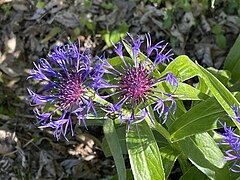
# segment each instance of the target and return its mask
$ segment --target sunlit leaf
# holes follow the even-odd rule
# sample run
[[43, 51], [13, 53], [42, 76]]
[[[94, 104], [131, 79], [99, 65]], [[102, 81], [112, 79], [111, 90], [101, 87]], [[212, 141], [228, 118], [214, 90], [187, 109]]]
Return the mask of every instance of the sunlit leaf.
[[180, 153], [181, 152], [179, 152], [174, 149], [169, 145], [168, 146], [161, 148], [160, 147], [160, 151], [162, 158], [163, 165], [166, 179], [167, 179], [174, 165], [174, 164], [178, 157]]
[[231, 80], [229, 80], [233, 83], [237, 82], [240, 78], [240, 72], [239, 74], [240, 64], [240, 50], [239, 52], [240, 46], [240, 35], [239, 35], [233, 46], [230, 50], [230, 51], [227, 56], [224, 63], [224, 69], [225, 69], [231, 72]]
[[134, 178], [134, 179], [141, 180], [151, 179], [152, 180], [164, 180], [165, 178], [161, 156], [160, 152], [155, 139], [149, 127], [145, 121], [141, 122], [143, 123], [139, 123], [137, 127], [134, 124], [132, 128], [127, 134], [127, 140], [126, 138], [130, 162]]
[[173, 141], [177, 141], [191, 135], [208, 131], [209, 130], [218, 128], [217, 127], [217, 119], [221, 119], [221, 121], [225, 121], [223, 120], [230, 118], [226, 116], [226, 112], [224, 110], [216, 100], [215, 98], [209, 98], [208, 100], [201, 102], [192, 108], [187, 112], [174, 121], [169, 128], [169, 132], [171, 133], [171, 137]]
[[199, 170], [194, 166], [190, 169], [189, 170], [189, 171], [182, 176], [181, 175], [180, 180], [205, 180], [207, 179], [206, 175]]
[[104, 124], [103, 128], [105, 136], [106, 139], [112, 154], [115, 162], [118, 174], [118, 176], [119, 180], [125, 180], [126, 178], [126, 170], [124, 161], [121, 148], [119, 141], [114, 125], [113, 121], [111, 119], [107, 119]]
[[[194, 63], [186, 56], [179, 56], [174, 61], [170, 63], [164, 72], [165, 73], [172, 71], [178, 74], [174, 74], [183, 80], [186, 80], [191, 78], [195, 76], [199, 76], [202, 79], [213, 95], [228, 114], [232, 116], [234, 115], [234, 113], [231, 107], [231, 106], [236, 105], [240, 105], [238, 101], [237, 100], [227, 88], [214, 76], [208, 71], [199, 65]], [[233, 120], [236, 126], [240, 129], [240, 125], [234, 120]]]
[[212, 138], [208, 133], [201, 133], [203, 134], [198, 134], [191, 137], [188, 137], [183, 140], [179, 141], [178, 144], [181, 150], [197, 168], [205, 174], [211, 179], [222, 179], [226, 180], [230, 179], [230, 174], [228, 169], [225, 165], [226, 161], [224, 161], [224, 157], [221, 151], [215, 142]]
[[60, 32], [60, 28], [59, 27], [55, 27], [52, 29], [51, 30], [40, 42], [41, 44], [47, 42], [54, 37]]

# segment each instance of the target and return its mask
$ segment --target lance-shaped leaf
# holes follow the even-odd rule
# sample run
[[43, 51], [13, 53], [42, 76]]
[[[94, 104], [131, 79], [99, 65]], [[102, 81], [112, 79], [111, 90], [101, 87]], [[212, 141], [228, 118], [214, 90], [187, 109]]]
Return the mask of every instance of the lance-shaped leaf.
[[201, 102], [192, 108], [173, 122], [169, 128], [169, 131], [171, 135], [171, 137], [173, 141], [177, 141], [186, 137], [196, 134], [208, 131], [212, 129], [216, 129], [217, 127], [217, 119], [221, 119], [223, 121], [228, 118], [225, 111], [224, 110], [220, 105], [214, 97], [210, 98], [205, 101]]
[[180, 152], [179, 152], [174, 149], [169, 145], [167, 146], [166, 146], [162, 148], [160, 148], [160, 150], [162, 158], [164, 170], [166, 179], [167, 179], [173, 167], [175, 162], [180, 154]]
[[125, 180], [126, 178], [126, 170], [124, 161], [121, 148], [119, 141], [114, 125], [113, 121], [111, 119], [107, 119], [104, 123], [103, 129], [104, 131], [105, 137], [107, 141], [112, 154], [115, 162], [118, 174], [118, 176], [119, 180]]
[[196, 167], [205, 174], [211, 179], [222, 179], [226, 180], [230, 179], [230, 174], [228, 169], [225, 165], [226, 163], [224, 160], [224, 156], [219, 148], [215, 142], [212, 138], [208, 133], [201, 133], [203, 134], [198, 134], [191, 137], [188, 137], [183, 140], [179, 141], [178, 144], [181, 150]]
[[127, 140], [126, 138], [130, 162], [134, 178], [137, 180], [144, 180], [148, 179], [155, 180], [164, 180], [165, 178], [161, 156], [158, 146], [151, 130], [147, 123], [144, 121], [140, 123], [137, 126], [133, 125], [131, 130], [127, 133]]
[[240, 50], [239, 52], [240, 46], [240, 35], [239, 35], [233, 46], [230, 51], [226, 58], [226, 59], [224, 63], [224, 69], [228, 70], [232, 73], [231, 76], [231, 82], [234, 83], [238, 81], [239, 81], [240, 77], [239, 68], [240, 70]]

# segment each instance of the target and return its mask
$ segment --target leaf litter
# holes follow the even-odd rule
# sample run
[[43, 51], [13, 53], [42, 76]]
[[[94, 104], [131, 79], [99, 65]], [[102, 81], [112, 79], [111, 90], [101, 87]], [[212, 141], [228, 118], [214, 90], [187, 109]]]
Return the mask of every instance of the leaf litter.
[[63, 140], [56, 142], [51, 131], [38, 129], [35, 125], [35, 118], [29, 105], [29, 99], [25, 87], [34, 86], [31, 80], [26, 81], [27, 74], [33, 66], [31, 62], [35, 62], [41, 57], [45, 57], [54, 46], [63, 44], [69, 41], [75, 41], [77, 37], [81, 39], [81, 49], [89, 48], [96, 54], [102, 53], [103, 48], [111, 55], [112, 49], [107, 47], [103, 37], [105, 33], [115, 31], [125, 22], [129, 32], [143, 35], [149, 32], [156, 42], [162, 39], [168, 39], [176, 55], [186, 54], [192, 59], [196, 59], [201, 64], [207, 67], [212, 66], [218, 69], [222, 67], [224, 59], [229, 49], [233, 44], [240, 30], [239, 16], [234, 12], [227, 10], [227, 2], [219, 1], [213, 9], [195, 1], [188, 5], [177, 4], [172, 1], [166, 1], [161, 4], [152, 3], [147, 1], [117, 1], [100, 0], [92, 1], [70, 0], [43, 0], [39, 1], [29, 0], [0, 0], [0, 85], [0, 179], [21, 179], [25, 178], [36, 179], [62, 179], [66, 178], [93, 179], [109, 178], [116, 173], [113, 159], [105, 157], [100, 145], [103, 135], [101, 127], [89, 127], [88, 131], [83, 128], [78, 128], [76, 137], [67, 142]]

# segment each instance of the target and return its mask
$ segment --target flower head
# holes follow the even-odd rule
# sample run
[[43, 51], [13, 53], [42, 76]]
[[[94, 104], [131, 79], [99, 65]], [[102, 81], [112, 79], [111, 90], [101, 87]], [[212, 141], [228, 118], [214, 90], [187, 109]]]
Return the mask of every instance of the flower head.
[[[130, 58], [123, 56], [122, 44], [118, 43], [115, 47], [115, 52], [119, 57], [123, 64], [119, 67], [115, 67], [103, 57], [100, 64], [95, 68], [103, 73], [99, 73], [97, 84], [98, 89], [104, 89], [108, 88], [115, 89], [114, 93], [101, 97], [105, 98], [109, 98], [111, 96], [117, 96], [117, 98], [112, 98], [117, 100], [112, 107], [121, 114], [121, 108], [124, 106], [131, 109], [131, 115], [127, 117], [124, 115], [119, 116], [121, 121], [129, 120], [129, 129], [132, 124], [142, 121], [146, 115], [149, 117], [153, 124], [152, 118], [147, 109], [147, 107], [150, 103], [154, 104], [154, 109], [161, 117], [163, 114], [164, 123], [171, 108], [173, 108], [175, 112], [176, 104], [171, 94], [166, 94], [158, 87], [158, 83], [165, 81], [165, 82], [170, 84], [173, 89], [177, 89], [178, 83], [175, 76], [170, 72], [160, 77], [154, 77], [154, 71], [156, 70], [159, 63], [163, 63], [171, 61], [173, 55], [170, 50], [166, 52], [167, 44], [162, 41], [154, 45], [151, 44], [151, 40], [150, 35], [146, 35], [147, 43], [147, 51], [146, 56], [143, 56], [140, 50], [141, 46], [143, 42], [140, 37], [134, 39], [131, 34], [128, 34], [131, 40], [131, 44], [126, 40], [123, 41], [130, 47], [131, 51], [129, 54], [131, 55], [131, 61], [129, 60]], [[109, 81], [103, 77], [104, 73], [109, 75], [114, 76], [114, 81]], [[155, 57], [152, 62], [149, 58], [155, 52]], [[138, 110], [142, 110], [142, 115], [137, 114]], [[169, 106], [166, 105], [166, 100], [171, 102]]]
[[231, 148], [230, 149], [225, 151], [226, 157], [225, 155], [225, 160], [228, 161], [234, 160], [232, 161], [234, 161], [232, 165], [229, 169], [234, 172], [240, 172], [240, 140], [240, 136], [234, 133], [234, 129], [231, 127], [227, 127], [225, 122], [224, 125], [222, 122], [218, 121], [223, 127], [225, 132], [223, 133], [222, 134], [223, 138], [224, 138], [221, 144], [226, 145], [227, 145]]
[[[41, 128], [50, 127], [55, 129], [54, 134], [57, 139], [59, 139], [61, 134], [66, 138], [66, 134], [69, 127], [73, 136], [74, 135], [72, 124], [72, 116], [76, 116], [79, 124], [83, 122], [86, 128], [86, 118], [89, 113], [97, 116], [92, 98], [93, 94], [91, 94], [92, 90], [93, 80], [91, 80], [91, 75], [93, 74], [91, 66], [92, 60], [90, 57], [89, 52], [85, 53], [86, 52], [80, 53], [80, 52], [76, 44], [67, 44], [63, 46], [56, 47], [53, 52], [48, 55], [48, 60], [41, 58], [39, 64], [34, 63], [35, 68], [30, 73], [29, 78], [32, 78], [41, 82], [42, 89], [41, 94], [38, 94], [29, 89], [28, 91], [33, 100], [33, 105], [45, 105], [48, 103], [55, 108], [49, 112], [40, 113], [37, 107], [34, 111], [35, 113]], [[53, 116], [58, 111], [62, 112], [56, 121]]]

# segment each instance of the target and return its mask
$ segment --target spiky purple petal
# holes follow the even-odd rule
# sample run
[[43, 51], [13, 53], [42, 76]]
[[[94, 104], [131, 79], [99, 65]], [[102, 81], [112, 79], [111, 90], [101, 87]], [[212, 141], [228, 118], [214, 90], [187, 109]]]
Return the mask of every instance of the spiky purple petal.
[[231, 127], [227, 127], [226, 123], [222, 123], [222, 122], [218, 120], [218, 121], [222, 126], [223, 127], [225, 132], [221, 134], [223, 137], [223, 139], [221, 143], [220, 144], [224, 145], [228, 145], [230, 149], [225, 151], [226, 157], [225, 155], [225, 160], [228, 161], [233, 161], [233, 163], [231, 167], [229, 169], [234, 172], [240, 172], [240, 136], [234, 133], [234, 129]]

